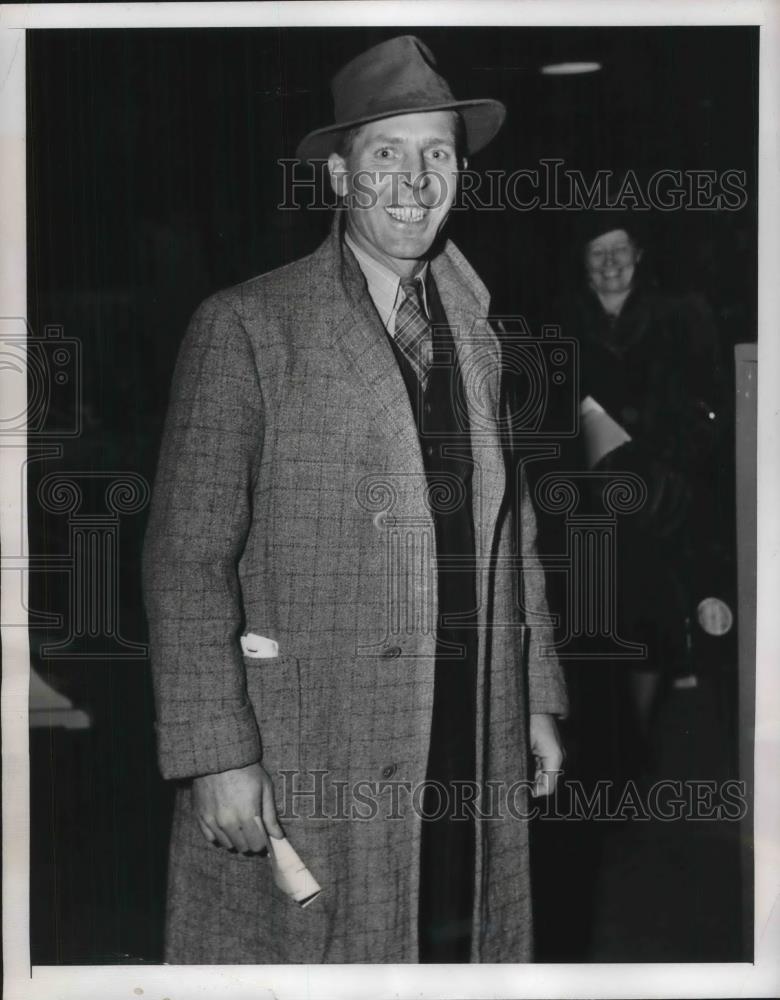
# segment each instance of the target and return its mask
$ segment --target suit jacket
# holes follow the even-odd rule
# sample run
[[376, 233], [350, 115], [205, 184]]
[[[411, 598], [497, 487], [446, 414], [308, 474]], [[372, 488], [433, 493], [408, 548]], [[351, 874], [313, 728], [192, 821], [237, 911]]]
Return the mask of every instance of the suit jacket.
[[[274, 779], [285, 832], [325, 891], [303, 911], [275, 888], [267, 859], [231, 854], [204, 841], [192, 816], [186, 782], [177, 791], [170, 857], [166, 961], [184, 963], [417, 962], [417, 918], [421, 819], [412, 796], [425, 780], [433, 697], [436, 607], [436, 557], [420, 443], [403, 379], [354, 257], [341, 241], [339, 212], [330, 237], [313, 255], [213, 296], [197, 310], [183, 343], [174, 377], [144, 553], [145, 596], [150, 627], [160, 767], [165, 778], [182, 779], [261, 761]], [[484, 321], [490, 304], [486, 289], [451, 242], [430, 262], [444, 308], [454, 331], [471, 427], [479, 612], [477, 775], [505, 787], [526, 776], [527, 711], [566, 713], [566, 697], [560, 667], [543, 647], [550, 642], [543, 577], [535, 555], [535, 520], [525, 489], [507, 490], [506, 455], [499, 434], [500, 346]], [[516, 817], [509, 815], [479, 823], [472, 958], [484, 961], [524, 961], [531, 955], [527, 824]], [[278, 659], [243, 659], [238, 639], [245, 629], [278, 640]], [[524, 573], [518, 575], [509, 559], [521, 553]]]

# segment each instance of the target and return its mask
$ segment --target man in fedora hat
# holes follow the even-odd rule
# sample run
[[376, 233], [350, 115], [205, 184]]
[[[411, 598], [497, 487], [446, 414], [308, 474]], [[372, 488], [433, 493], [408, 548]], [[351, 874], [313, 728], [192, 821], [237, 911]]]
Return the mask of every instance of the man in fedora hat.
[[[480, 150], [500, 129], [505, 108], [492, 100], [456, 101], [421, 41], [406, 35], [375, 46], [346, 65], [332, 81], [336, 122], [307, 136], [298, 147], [301, 159], [327, 158], [332, 185], [342, 201], [329, 238], [313, 255], [209, 298], [193, 316], [177, 365], [154, 493], [144, 561], [162, 774], [178, 782], [170, 858], [165, 960], [176, 963], [523, 961], [531, 956], [527, 826], [523, 818], [527, 747], [536, 761], [534, 793], [549, 792], [562, 759], [554, 718], [566, 712], [565, 690], [545, 626], [525, 624], [524, 608], [544, 622], [544, 582], [534, 552], [535, 521], [524, 487], [512, 492], [500, 430], [500, 354], [487, 322], [489, 294], [459, 251], [441, 236], [466, 156]], [[323, 891], [300, 906], [283, 891], [274, 842], [285, 835]]]

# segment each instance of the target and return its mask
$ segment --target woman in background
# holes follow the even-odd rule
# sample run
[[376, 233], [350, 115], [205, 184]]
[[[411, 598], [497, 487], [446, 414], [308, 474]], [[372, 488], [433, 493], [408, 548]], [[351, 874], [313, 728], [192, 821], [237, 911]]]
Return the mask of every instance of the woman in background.
[[[724, 378], [714, 317], [701, 296], [663, 292], [645, 273], [645, 251], [631, 213], [593, 212], [579, 220], [579, 246], [583, 280], [566, 305], [563, 332], [579, 340], [581, 372], [581, 426], [578, 463], [603, 475], [594, 482], [593, 501], [601, 508], [598, 495], [614, 472], [638, 473], [647, 487], [647, 500], [639, 512], [619, 517], [617, 528], [618, 635], [621, 639], [647, 645], [648, 658], [623, 665], [641, 762], [662, 683], [676, 677], [679, 684], [696, 683], [691, 651], [700, 600], [709, 596], [708, 583], [725, 541], [721, 527], [728, 515], [719, 451], [727, 425]], [[728, 611], [717, 604], [715, 614]], [[597, 434], [584, 433], [597, 426]]]

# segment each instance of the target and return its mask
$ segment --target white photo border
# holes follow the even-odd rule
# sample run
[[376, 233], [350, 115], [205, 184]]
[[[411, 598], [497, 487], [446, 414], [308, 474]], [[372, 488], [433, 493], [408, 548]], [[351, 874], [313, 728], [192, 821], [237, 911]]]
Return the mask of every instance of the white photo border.
[[[759, 328], [758, 579], [755, 754], [755, 963], [459, 966], [455, 977], [442, 968], [421, 966], [58, 966], [31, 967], [29, 936], [29, 793], [28, 714], [29, 649], [26, 628], [3, 628], [2, 744], [3, 758], [3, 953], [7, 1000], [134, 1000], [187, 1000], [198, 997], [285, 998], [452, 997], [694, 997], [775, 996], [780, 994], [780, 619], [777, 604], [780, 582], [780, 411], [775, 397], [780, 363], [780, 120], [780, 6], [773, 0], [598, 0], [518, 0], [511, 2], [464, 0], [399, 0], [392, 2], [81, 4], [9, 4], [0, 9], [0, 316], [26, 316], [26, 264], [25, 31], [41, 28], [119, 27], [344, 26], [366, 25], [649, 26], [760, 25], [759, 213]], [[19, 482], [25, 456], [24, 439], [5, 439], [0, 450], [0, 527], [3, 553], [25, 553], [26, 519]], [[2, 573], [2, 621], [19, 621], [26, 608], [18, 571]], [[25, 372], [4, 373], [0, 415], [23, 412], [26, 401]]]

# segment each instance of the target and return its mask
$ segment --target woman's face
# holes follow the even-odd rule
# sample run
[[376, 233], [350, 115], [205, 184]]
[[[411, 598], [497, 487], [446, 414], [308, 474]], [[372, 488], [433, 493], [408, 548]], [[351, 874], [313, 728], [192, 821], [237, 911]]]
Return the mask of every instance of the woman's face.
[[625, 230], [618, 229], [603, 234], [588, 243], [585, 249], [585, 263], [591, 287], [599, 294], [617, 294], [628, 292], [632, 286], [636, 265], [641, 258], [641, 252]]

